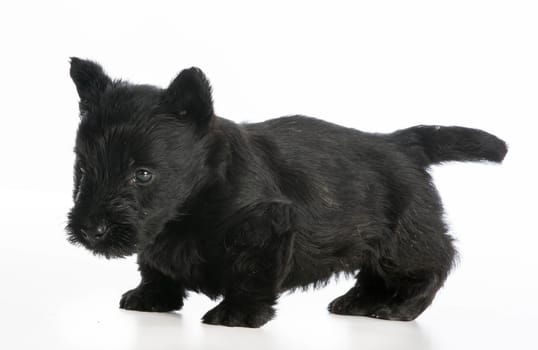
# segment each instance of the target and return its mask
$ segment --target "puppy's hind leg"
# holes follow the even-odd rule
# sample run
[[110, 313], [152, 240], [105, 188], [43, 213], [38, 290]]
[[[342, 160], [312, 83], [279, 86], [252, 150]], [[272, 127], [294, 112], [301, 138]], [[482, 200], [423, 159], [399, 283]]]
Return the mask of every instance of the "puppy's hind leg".
[[120, 308], [130, 310], [156, 312], [167, 312], [181, 309], [183, 305], [183, 300], [185, 297], [185, 289], [181, 287], [178, 283], [156, 270], [151, 268], [139, 260], [139, 266], [142, 279], [138, 287], [124, 293], [120, 301]]
[[386, 280], [366, 270], [362, 270], [357, 277], [357, 284], [345, 294], [331, 302], [328, 308], [331, 313], [346, 315], [354, 315], [393, 320], [409, 321], [414, 319], [424, 311], [431, 303], [437, 291], [442, 284], [442, 280], [434, 274], [425, 274], [421, 276], [390, 276], [390, 280]]
[[392, 242], [394, 249], [388, 250], [390, 256], [381, 256], [378, 261], [373, 261], [359, 272], [356, 284], [349, 292], [331, 302], [328, 308], [330, 312], [337, 314], [357, 315], [394, 320], [413, 320], [425, 310], [431, 303], [437, 291], [443, 284], [451, 268], [456, 251], [453, 246], [451, 237], [446, 234], [446, 228], [437, 209], [432, 215], [423, 215], [421, 220], [410, 217], [403, 217], [400, 221], [400, 225], [394, 232], [395, 241]]

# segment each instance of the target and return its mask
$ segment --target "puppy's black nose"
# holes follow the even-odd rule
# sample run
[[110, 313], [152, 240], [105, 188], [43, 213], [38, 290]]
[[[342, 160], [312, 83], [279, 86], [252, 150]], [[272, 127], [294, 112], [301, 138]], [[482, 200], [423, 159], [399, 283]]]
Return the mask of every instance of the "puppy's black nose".
[[108, 227], [103, 223], [102, 223], [97, 226], [95, 234], [96, 239], [103, 239], [106, 234], [108, 230]]
[[106, 235], [108, 231], [108, 228], [106, 224], [102, 223], [95, 227], [91, 227], [87, 226], [80, 229], [81, 232], [84, 238], [91, 242], [96, 242], [102, 240]]

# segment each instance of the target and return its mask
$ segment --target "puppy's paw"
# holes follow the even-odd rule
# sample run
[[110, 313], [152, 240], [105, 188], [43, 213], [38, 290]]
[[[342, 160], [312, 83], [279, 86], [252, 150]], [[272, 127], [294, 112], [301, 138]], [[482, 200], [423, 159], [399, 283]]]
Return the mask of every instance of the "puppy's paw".
[[350, 314], [350, 312], [354, 307], [354, 298], [349, 296], [350, 295], [342, 295], [331, 302], [328, 306], [328, 311], [332, 313], [337, 314], [345, 315]]
[[120, 301], [120, 308], [130, 310], [156, 312], [167, 312], [181, 309], [183, 305], [182, 295], [181, 297], [173, 293], [168, 293], [158, 292], [151, 290], [146, 290], [142, 287], [138, 287], [124, 293]]
[[228, 326], [231, 327], [243, 327], [256, 328], [260, 327], [274, 317], [275, 311], [273, 307], [265, 304], [249, 305], [244, 306], [235, 304], [231, 304], [224, 301], [209, 311], [203, 316], [202, 321], [207, 324]]
[[390, 320], [409, 321], [415, 319], [421, 312], [413, 312], [413, 309], [399, 307], [398, 305], [392, 305], [391, 307], [379, 302], [372, 302], [368, 303], [347, 294], [337, 298], [330, 303], [328, 307], [328, 311], [335, 314], [344, 315], [364, 316], [374, 318]]
[[374, 304], [366, 303], [358, 297], [358, 295], [352, 290], [347, 293], [333, 300], [328, 306], [328, 310], [330, 313], [342, 315], [370, 316]]

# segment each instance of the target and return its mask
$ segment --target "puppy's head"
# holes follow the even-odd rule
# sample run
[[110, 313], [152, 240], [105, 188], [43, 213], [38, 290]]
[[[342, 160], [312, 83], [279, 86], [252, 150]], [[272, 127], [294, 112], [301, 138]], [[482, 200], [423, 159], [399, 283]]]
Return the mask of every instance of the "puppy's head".
[[95, 253], [110, 257], [121, 257], [132, 254], [153, 239], [167, 223], [180, 215], [181, 207], [208, 178], [207, 155], [208, 140], [207, 133], [214, 118], [210, 85], [202, 72], [196, 68], [186, 69], [177, 76], [166, 89], [145, 85], [136, 85], [109, 78], [97, 63], [72, 57], [70, 72], [80, 98], [80, 122], [76, 139], [74, 176], [73, 207], [68, 215], [67, 231], [70, 242], [82, 245]]

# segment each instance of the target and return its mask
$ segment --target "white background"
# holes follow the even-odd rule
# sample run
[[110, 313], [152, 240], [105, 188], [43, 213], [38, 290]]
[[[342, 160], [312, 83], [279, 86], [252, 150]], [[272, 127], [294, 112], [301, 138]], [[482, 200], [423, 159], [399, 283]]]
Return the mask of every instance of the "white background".
[[[536, 349], [537, 280], [536, 159], [535, 121], [538, 115], [538, 11], [536, 1], [453, 0], [441, 1], [304, 1], [245, 1], [185, 2], [135, 1], [3, 1], [0, 5], [0, 161], [0, 349], [207, 349], [211, 348], [310, 349]], [[367, 131], [388, 131], [421, 123], [479, 127], [503, 137], [511, 145], [505, 164], [449, 164], [432, 170], [444, 202], [448, 219], [461, 254], [460, 262], [430, 308], [414, 322], [403, 323], [327, 314], [326, 305], [352, 285], [353, 281], [342, 279], [321, 290], [282, 296], [277, 318], [258, 331], [200, 325], [199, 318], [215, 304], [203, 296], [191, 295], [181, 313], [151, 314], [118, 310], [119, 295], [139, 283], [134, 259], [107, 261], [66, 243], [63, 229], [71, 202], [73, 147], [77, 120], [77, 94], [68, 74], [68, 56], [87, 57], [101, 62], [110, 76], [164, 86], [182, 69], [193, 65], [201, 67], [212, 81], [217, 114], [238, 121], [256, 121], [298, 112]]]

